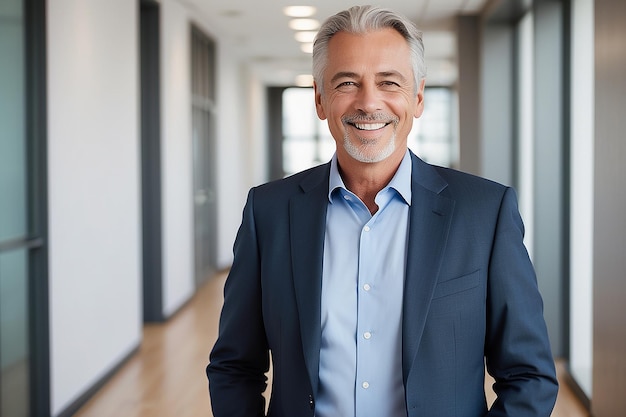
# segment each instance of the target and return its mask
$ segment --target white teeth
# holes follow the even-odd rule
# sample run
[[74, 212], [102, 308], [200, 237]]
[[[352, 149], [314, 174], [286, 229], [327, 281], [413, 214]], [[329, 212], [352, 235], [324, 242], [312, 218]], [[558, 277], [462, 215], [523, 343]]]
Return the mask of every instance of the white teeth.
[[383, 128], [386, 124], [387, 123], [355, 123], [354, 126], [361, 130], [375, 130]]

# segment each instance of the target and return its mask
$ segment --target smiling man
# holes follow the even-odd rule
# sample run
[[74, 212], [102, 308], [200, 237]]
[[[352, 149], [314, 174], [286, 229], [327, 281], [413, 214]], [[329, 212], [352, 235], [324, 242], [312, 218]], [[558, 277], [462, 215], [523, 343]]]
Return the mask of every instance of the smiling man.
[[[256, 187], [250, 191], [234, 247], [234, 261], [226, 283], [218, 340], [212, 350], [207, 372], [214, 416], [265, 416], [264, 390], [271, 357], [273, 377], [268, 417], [407, 417], [550, 416], [558, 388], [535, 275], [523, 243], [523, 227], [513, 189], [468, 174], [427, 164], [406, 148], [413, 119], [421, 116], [424, 106], [424, 62], [421, 35], [410, 21], [388, 10], [359, 5], [330, 17], [322, 26], [314, 43], [313, 66], [317, 115], [326, 120], [337, 145], [331, 162], [282, 180]], [[496, 402], [488, 410], [484, 392], [484, 365], [495, 379]]]

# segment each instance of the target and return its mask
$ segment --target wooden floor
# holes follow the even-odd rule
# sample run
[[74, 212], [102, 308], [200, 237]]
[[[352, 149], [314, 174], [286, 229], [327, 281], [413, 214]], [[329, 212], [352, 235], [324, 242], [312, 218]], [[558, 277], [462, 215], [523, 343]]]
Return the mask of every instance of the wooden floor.
[[[219, 313], [223, 301], [222, 292], [225, 276], [221, 274], [211, 279], [182, 310], [166, 323], [161, 325], [148, 325], [144, 326], [143, 341], [138, 353], [129, 360], [105, 385], [97, 394], [76, 413], [74, 417], [94, 417], [113, 416], [136, 417], [188, 417], [211, 416], [205, 368], [208, 361], [208, 353], [216, 338]], [[561, 387], [552, 417], [588, 417], [588, 414], [565, 383], [561, 382]], [[564, 367], [557, 361], [558, 377], [563, 380]], [[493, 395], [490, 390], [491, 381], [486, 381], [488, 397], [492, 402]]]

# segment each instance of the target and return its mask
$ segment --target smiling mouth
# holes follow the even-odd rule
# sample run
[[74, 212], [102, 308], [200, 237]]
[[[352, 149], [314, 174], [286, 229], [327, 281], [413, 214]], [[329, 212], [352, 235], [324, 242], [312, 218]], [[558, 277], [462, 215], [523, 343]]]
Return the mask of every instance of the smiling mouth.
[[348, 123], [353, 126], [359, 130], [370, 131], [381, 129], [387, 126], [390, 123]]

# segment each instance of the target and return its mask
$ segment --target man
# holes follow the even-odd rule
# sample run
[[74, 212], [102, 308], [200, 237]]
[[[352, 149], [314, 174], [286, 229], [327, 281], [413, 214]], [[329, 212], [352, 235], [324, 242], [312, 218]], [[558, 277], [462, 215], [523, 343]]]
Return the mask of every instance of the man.
[[[317, 116], [326, 119], [337, 146], [332, 162], [250, 190], [234, 249], [234, 260], [226, 285], [219, 335], [207, 368], [214, 416], [265, 416], [264, 392], [271, 357], [273, 377], [268, 416], [301, 417], [405, 417], [549, 416], [558, 390], [535, 274], [523, 244], [523, 228], [512, 189], [463, 173], [426, 164], [406, 149], [413, 118], [422, 115], [425, 77], [421, 36], [412, 23], [388, 10], [364, 6], [343, 11], [326, 21], [317, 36], [313, 56]], [[484, 391], [484, 364], [495, 380], [496, 401], [488, 411]]]

